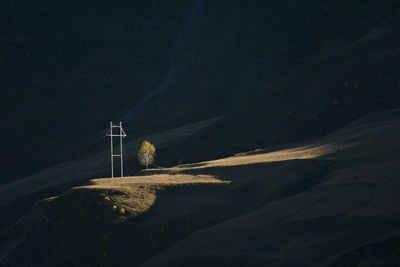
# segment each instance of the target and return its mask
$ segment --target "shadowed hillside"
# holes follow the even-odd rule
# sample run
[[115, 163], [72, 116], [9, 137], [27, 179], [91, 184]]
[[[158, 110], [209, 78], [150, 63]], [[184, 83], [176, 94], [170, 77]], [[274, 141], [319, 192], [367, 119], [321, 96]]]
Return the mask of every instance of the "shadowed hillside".
[[107, 1], [61, 1], [45, 0], [33, 3], [27, 0], [4, 0], [0, 5], [2, 41], [0, 45], [1, 129], [0, 139], [5, 140], [0, 158], [3, 163], [1, 182], [24, 178], [57, 164], [84, 156], [105, 146], [104, 130], [109, 120], [124, 120], [130, 137], [134, 138], [162, 131], [228, 113], [224, 120], [185, 143], [185, 149], [175, 145], [165, 150], [158, 163], [164, 166], [173, 166], [177, 161], [192, 162], [211, 159], [242, 151], [326, 134], [370, 111], [398, 107], [399, 75], [395, 67], [398, 60], [398, 0], [361, 0], [323, 2], [318, 0], [284, 1], [231, 1], [227, 3], [204, 0], [178, 1], [113, 2]]
[[162, 169], [151, 169], [133, 177], [96, 179], [52, 198], [41, 200], [30, 212], [0, 234], [2, 249], [1, 259], [3, 264], [66, 266], [74, 265], [175, 266], [384, 266], [393, 266], [400, 263], [398, 242], [399, 232], [399, 152], [400, 110], [393, 110], [368, 114], [333, 133], [312, 141], [241, 153], [231, 157]]
[[[400, 2], [396, 0], [360, 0], [338, 1], [302, 0], [228, 1], [195, 0], [103, 1], [5, 0], [0, 2], [0, 116], [0, 138], [2, 142], [0, 185], [0, 266], [333, 266], [400, 266], [399, 193], [400, 69]], [[125, 140], [125, 178], [93, 178], [109, 176], [109, 141], [105, 135], [109, 120], [122, 121], [128, 136]], [[135, 156], [138, 147], [145, 139], [157, 145], [157, 158], [153, 169], [142, 171]]]

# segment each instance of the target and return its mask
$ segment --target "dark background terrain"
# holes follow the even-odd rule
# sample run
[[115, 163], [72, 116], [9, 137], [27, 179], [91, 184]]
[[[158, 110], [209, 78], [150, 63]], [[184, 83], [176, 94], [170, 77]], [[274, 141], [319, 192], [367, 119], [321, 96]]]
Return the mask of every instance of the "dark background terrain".
[[[0, 2], [0, 139], [2, 143], [0, 185], [0, 265], [49, 266], [93, 265], [106, 266], [318, 266], [399, 266], [400, 145], [400, 4], [398, 0], [362, 0], [339, 1], [302, 0], [230, 1], [193, 0], [103, 1], [4, 0]], [[138, 176], [118, 179], [89, 179], [109, 176], [109, 140], [105, 136], [110, 120], [123, 122], [128, 136], [125, 140], [126, 174]], [[137, 147], [146, 138], [157, 146], [156, 168], [141, 172], [135, 156]]]
[[[105, 148], [108, 144], [104, 136], [109, 120], [123, 120], [130, 138], [137, 137], [223, 114], [224, 118], [200, 133], [176, 145], [161, 148], [157, 164], [163, 166], [174, 165], [178, 162], [190, 162], [224, 156], [237, 152], [322, 135], [370, 111], [398, 107], [400, 86], [398, 1], [320, 1], [314, 0], [288, 1], [118, 1], [43, 1], [7, 0], [0, 3], [0, 61], [1, 111], [2, 168], [1, 181], [5, 182], [22, 178], [66, 160], [75, 159], [97, 148]], [[129, 160], [132, 171], [138, 168], [134, 159]], [[127, 148], [127, 153], [133, 157], [136, 148]]]

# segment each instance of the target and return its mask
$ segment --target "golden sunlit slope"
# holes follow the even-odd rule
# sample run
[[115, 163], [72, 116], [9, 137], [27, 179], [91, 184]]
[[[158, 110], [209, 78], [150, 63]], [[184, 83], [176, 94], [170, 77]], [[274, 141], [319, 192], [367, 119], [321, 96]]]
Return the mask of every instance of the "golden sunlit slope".
[[0, 244], [6, 244], [0, 255], [0, 263], [40, 266], [228, 266], [341, 266], [380, 266], [384, 264], [399, 263], [400, 219], [398, 208], [400, 204], [400, 144], [397, 140], [400, 133], [400, 109], [368, 115], [332, 134], [311, 142], [289, 145], [243, 153], [223, 159], [183, 165], [165, 169], [150, 169], [134, 177], [93, 179], [87, 185], [74, 188], [57, 197], [41, 201], [34, 210], [14, 225], [0, 234]]
[[[400, 201], [400, 143], [398, 139], [400, 132], [400, 110], [371, 114], [334, 133], [319, 140], [312, 145], [295, 149], [294, 158], [298, 155], [321, 160], [333, 160], [341, 164], [329, 172], [321, 182], [301, 193], [274, 201], [246, 215], [232, 219], [192, 235], [148, 261], [144, 266], [324, 266], [394, 266], [400, 263], [400, 215], [399, 211]], [[287, 159], [284, 150], [269, 153], [243, 157], [249, 160], [264, 157], [270, 162], [269, 157]], [[275, 183], [276, 173], [269, 173], [266, 168], [264, 174], [265, 183]], [[226, 163], [232, 162], [237, 160], [233, 158]]]
[[[3, 205], [25, 196], [39, 191], [48, 188], [74, 181], [84, 181], [101, 173], [109, 172], [109, 164], [108, 151], [104, 150], [93, 153], [81, 158], [57, 165], [29, 177], [0, 185], [0, 201]], [[221, 117], [216, 117], [210, 119], [191, 124], [132, 140], [128, 140], [125, 146], [133, 150], [145, 139], [150, 140], [158, 146], [163, 146], [170, 145], [197, 132], [211, 123], [219, 119]]]

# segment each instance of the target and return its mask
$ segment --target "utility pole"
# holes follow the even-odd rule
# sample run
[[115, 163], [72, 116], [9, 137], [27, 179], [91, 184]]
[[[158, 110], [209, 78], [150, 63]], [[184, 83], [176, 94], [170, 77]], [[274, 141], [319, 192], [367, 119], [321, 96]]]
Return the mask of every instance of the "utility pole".
[[[111, 156], [111, 176], [113, 179], [114, 175], [114, 157], [120, 157], [120, 174], [122, 178], [123, 176], [123, 140], [121, 140], [127, 136], [124, 131], [122, 127], [122, 122], [118, 122], [120, 123], [118, 125], [114, 125], [112, 121], [110, 123], [110, 130], [108, 134], [106, 135], [110, 137], [110, 142], [111, 148], [110, 146]], [[120, 150], [119, 154], [114, 154], [114, 150], [113, 137], [119, 137], [120, 145]], [[114, 128], [119, 128], [119, 132], [118, 133], [118, 129], [116, 134], [112, 133]]]

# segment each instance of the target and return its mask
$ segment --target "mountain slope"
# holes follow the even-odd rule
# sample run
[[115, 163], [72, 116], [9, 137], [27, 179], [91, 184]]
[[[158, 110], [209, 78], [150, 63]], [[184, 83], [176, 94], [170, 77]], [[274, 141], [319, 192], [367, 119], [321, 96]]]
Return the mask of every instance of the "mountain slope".
[[[219, 224], [214, 227], [195, 233], [173, 247], [165, 251], [143, 266], [205, 266], [203, 264], [221, 266], [258, 266], [262, 265], [277, 266], [393, 266], [400, 263], [398, 241], [400, 237], [398, 204], [400, 200], [398, 193], [400, 173], [398, 154], [400, 148], [396, 139], [399, 129], [399, 110], [394, 114], [385, 112], [372, 116], [321, 139], [313, 145], [313, 149], [322, 149], [323, 153], [316, 156], [320, 160], [332, 160], [340, 164], [348, 163], [332, 170], [323, 177], [306, 177], [316, 184], [308, 190], [294, 196], [273, 201], [251, 213]], [[266, 168], [263, 178], [270, 182], [276, 174], [270, 174]], [[388, 120], [381, 121], [385, 116]]]
[[[233, 1], [229, 4], [206, 0], [176, 1], [148, 1], [140, 3], [125, 0], [114, 3], [107, 1], [64, 1], [42, 0], [33, 4], [27, 0], [5, 0], [0, 3], [2, 40], [0, 44], [1, 128], [0, 139], [5, 140], [0, 160], [4, 164], [0, 182], [7, 182], [26, 177], [53, 166], [82, 156], [105, 145], [98, 140], [110, 120], [123, 120], [132, 137], [140, 137], [224, 114], [230, 114], [223, 123], [193, 140], [182, 154], [178, 146], [168, 149], [168, 158], [160, 158], [160, 164], [171, 166], [183, 157], [187, 163], [221, 157], [237, 152], [326, 134], [370, 111], [398, 107], [397, 73], [398, 17], [395, 13], [400, 4], [395, 0], [359, 0], [322, 2], [318, 0], [284, 1]], [[220, 149], [213, 145], [203, 146], [212, 139], [224, 148]], [[186, 152], [199, 150], [198, 154]]]
[[[369, 114], [331, 134], [313, 141], [248, 152], [217, 160], [181, 165], [171, 168], [146, 170], [141, 176], [113, 179], [94, 179], [87, 185], [74, 188], [54, 198], [45, 200], [18, 222], [1, 233], [3, 264], [54, 265], [62, 266], [82, 264], [138, 266], [202, 266], [206, 265], [231, 266], [355, 266], [360, 265], [377, 266], [399, 263], [398, 250], [399, 216], [397, 208], [399, 204], [399, 153], [400, 109]], [[21, 236], [19, 229], [36, 229], [27, 231]], [[15, 244], [11, 248], [3, 244]], [[38, 208], [45, 211], [38, 214]]]

